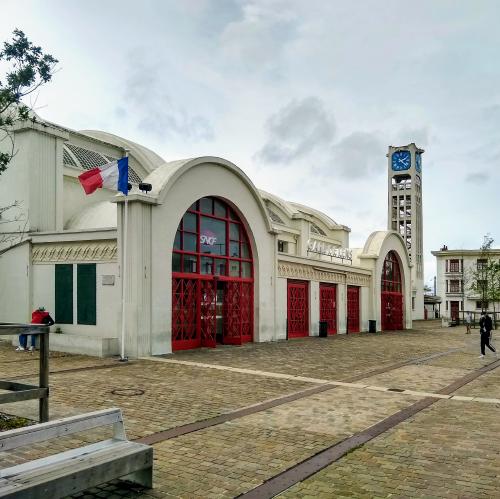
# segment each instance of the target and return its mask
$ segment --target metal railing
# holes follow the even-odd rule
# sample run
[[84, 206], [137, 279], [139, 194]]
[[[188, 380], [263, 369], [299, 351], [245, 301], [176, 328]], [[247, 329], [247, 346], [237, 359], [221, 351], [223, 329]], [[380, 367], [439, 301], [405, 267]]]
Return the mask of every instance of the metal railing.
[[[479, 326], [479, 321], [481, 316], [481, 312], [474, 311], [470, 311], [471, 317], [471, 327], [474, 329]], [[493, 324], [493, 329], [497, 330], [497, 327], [500, 323], [500, 312], [487, 311], [492, 320]], [[457, 318], [459, 318], [459, 323], [464, 325], [466, 323], [465, 318], [467, 311], [459, 311], [459, 314]], [[449, 319], [453, 321], [453, 318]]]
[[39, 399], [39, 422], [47, 422], [49, 418], [49, 326], [41, 324], [28, 324], [0, 323], [0, 336], [17, 335], [21, 334], [34, 335], [39, 337], [39, 347], [40, 351], [39, 362], [39, 382], [38, 386], [21, 383], [5, 380], [0, 380], [0, 389], [11, 392], [12, 393], [0, 394], [0, 404], [16, 402], [34, 399]]

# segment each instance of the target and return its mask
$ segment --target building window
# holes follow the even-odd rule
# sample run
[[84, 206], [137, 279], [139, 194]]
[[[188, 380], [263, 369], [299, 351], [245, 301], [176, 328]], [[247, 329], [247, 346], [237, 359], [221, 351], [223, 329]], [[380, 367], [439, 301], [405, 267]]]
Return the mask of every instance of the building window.
[[[96, 325], [96, 263], [88, 264], [76, 264], [76, 314], [77, 324], [88, 325]], [[74, 279], [74, 264], [55, 264], [55, 322], [59, 324], [74, 324], [74, 303], [73, 299]]]
[[476, 301], [476, 309], [483, 309], [483, 307], [486, 311], [488, 309], [489, 303], [488, 301]]
[[415, 297], [412, 297], [412, 310], [415, 310]]
[[96, 325], [96, 264], [77, 264], [77, 323], [84, 325]]
[[248, 238], [242, 222], [232, 209], [223, 201], [213, 197], [206, 197], [195, 202], [184, 215], [180, 223], [175, 237], [172, 258], [172, 272], [178, 274], [193, 274], [216, 275], [251, 279], [253, 275], [252, 255]]
[[446, 308], [445, 306], [447, 312], [448, 310], [448, 301], [446, 301]]
[[56, 323], [61, 324], [73, 324], [73, 264], [55, 264], [55, 305], [54, 318]]
[[449, 263], [449, 272], [460, 272], [460, 261], [457, 259], [451, 259]]
[[278, 240], [278, 252], [283, 253], [288, 253], [288, 242], [280, 240]]
[[477, 259], [477, 270], [485, 270], [487, 265], [487, 259]]
[[460, 281], [458, 280], [450, 280], [449, 283], [450, 283], [449, 290], [452, 293], [459, 293], [460, 291]]
[[313, 223], [311, 223], [310, 226], [310, 232], [316, 234], [326, 237], [326, 233], [317, 225]]
[[381, 285], [381, 290], [384, 291], [402, 293], [402, 281], [400, 269], [396, 254], [391, 250], [387, 255], [384, 261], [382, 272]]

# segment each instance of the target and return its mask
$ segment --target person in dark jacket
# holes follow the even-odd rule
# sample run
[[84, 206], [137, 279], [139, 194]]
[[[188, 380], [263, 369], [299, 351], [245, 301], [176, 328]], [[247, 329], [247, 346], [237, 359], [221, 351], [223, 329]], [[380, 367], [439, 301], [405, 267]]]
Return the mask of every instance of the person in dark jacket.
[[491, 332], [493, 328], [492, 320], [490, 316], [489, 316], [487, 312], [483, 312], [479, 321], [481, 342], [481, 354], [479, 358], [484, 358], [485, 354], [485, 347], [488, 347], [492, 352], [496, 352], [495, 348], [490, 344], [491, 336]]
[[[54, 324], [54, 321], [44, 307], [40, 307], [32, 312], [31, 324], [44, 324], [50, 326]], [[19, 345], [16, 350], [19, 351], [23, 351], [27, 349], [27, 334], [20, 334], [19, 337]], [[35, 349], [36, 336], [31, 334], [31, 345], [28, 350], [32, 351]]]

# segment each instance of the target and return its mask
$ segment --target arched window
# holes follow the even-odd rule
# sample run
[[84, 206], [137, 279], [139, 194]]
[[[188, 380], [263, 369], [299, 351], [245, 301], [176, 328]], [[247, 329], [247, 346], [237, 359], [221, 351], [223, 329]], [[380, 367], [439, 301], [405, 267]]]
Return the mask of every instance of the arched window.
[[402, 286], [401, 273], [399, 263], [395, 252], [391, 251], [386, 255], [384, 262], [382, 271], [381, 284], [382, 292], [393, 292], [402, 293]]
[[223, 201], [217, 198], [207, 197], [199, 200], [192, 205], [182, 218], [175, 237], [172, 260], [172, 273], [177, 274], [195, 274], [225, 276], [234, 278], [251, 279], [253, 275], [253, 270], [251, 250], [245, 229], [241, 221], [234, 211]]
[[206, 197], [198, 200], [189, 208], [182, 218], [175, 236], [172, 258], [172, 350], [178, 350], [206, 346], [215, 347], [217, 343], [238, 344], [253, 340], [253, 262], [249, 239], [243, 224], [232, 208], [220, 198]]

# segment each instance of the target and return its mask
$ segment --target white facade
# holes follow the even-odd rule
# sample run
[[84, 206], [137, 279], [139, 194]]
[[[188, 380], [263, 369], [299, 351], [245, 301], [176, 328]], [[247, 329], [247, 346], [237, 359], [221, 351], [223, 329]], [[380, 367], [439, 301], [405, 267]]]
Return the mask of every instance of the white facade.
[[[471, 273], [477, 270], [477, 264], [489, 259], [500, 261], [500, 249], [482, 250], [450, 250], [444, 248], [431, 253], [436, 257], [436, 292], [441, 298], [441, 317], [451, 319], [454, 314], [462, 319], [465, 312], [470, 312], [478, 315], [482, 309], [480, 295], [471, 289]], [[500, 311], [500, 302], [488, 302], [485, 307], [489, 312]]]
[[[384, 260], [391, 251], [401, 271], [402, 328], [411, 328], [411, 284], [409, 255], [401, 236], [393, 230], [372, 233], [362, 249], [349, 249], [349, 229], [317, 210], [284, 200], [257, 189], [241, 169], [225, 159], [209, 157], [167, 162], [142, 146], [103, 132], [76, 132], [41, 121], [18, 127], [15, 142], [20, 151], [0, 180], [0, 197], [3, 203], [20, 199], [27, 224], [23, 240], [0, 255], [0, 322], [28, 322], [33, 308], [43, 305], [53, 314], [65, 317], [65, 322], [56, 324], [63, 334], [51, 335], [51, 348], [70, 352], [103, 355], [117, 354], [120, 348], [122, 275], [126, 275], [125, 353], [131, 357], [171, 353], [173, 341], [173, 276], [172, 261], [174, 242], [180, 221], [193, 203], [204, 198], [219, 199], [235, 212], [247, 234], [253, 259], [252, 288], [252, 340], [257, 342], [287, 339], [287, 324], [290, 308], [289, 283], [307, 284], [306, 335], [319, 335], [322, 294], [326, 288], [335, 290], [336, 333], [341, 334], [354, 327], [352, 318], [348, 327], [348, 301], [352, 315], [353, 299], [357, 292], [359, 331], [367, 331], [371, 320], [380, 331], [382, 322], [381, 283]], [[129, 150], [132, 183], [142, 181], [152, 184], [153, 191], [144, 195], [134, 186], [128, 197], [127, 259], [123, 261], [124, 197], [104, 188], [89, 196], [85, 195], [76, 178], [82, 171], [122, 156]], [[83, 271], [91, 270], [94, 288], [89, 288]], [[63, 270], [66, 285], [56, 284], [56, 273]], [[19, 223], [2, 226], [1, 230], [17, 230]], [[62, 290], [70, 290], [71, 296], [61, 296]], [[95, 305], [86, 310], [86, 301]]]

